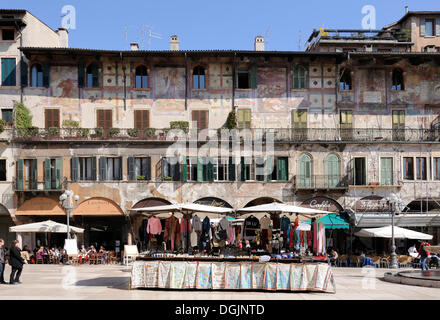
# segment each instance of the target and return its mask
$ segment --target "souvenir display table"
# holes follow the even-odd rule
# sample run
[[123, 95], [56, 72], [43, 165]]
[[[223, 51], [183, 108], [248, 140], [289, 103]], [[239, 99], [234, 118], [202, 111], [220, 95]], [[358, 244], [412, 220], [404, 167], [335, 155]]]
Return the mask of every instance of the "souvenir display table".
[[240, 290], [300, 291], [323, 292], [335, 293], [336, 289], [332, 270], [330, 264], [313, 261], [312, 259], [307, 262], [296, 259], [286, 259], [272, 260], [268, 262], [261, 262], [257, 259], [241, 257], [233, 258], [197, 257], [162, 258], [158, 257], [139, 257], [133, 264], [131, 275], [130, 288], [189, 289]]

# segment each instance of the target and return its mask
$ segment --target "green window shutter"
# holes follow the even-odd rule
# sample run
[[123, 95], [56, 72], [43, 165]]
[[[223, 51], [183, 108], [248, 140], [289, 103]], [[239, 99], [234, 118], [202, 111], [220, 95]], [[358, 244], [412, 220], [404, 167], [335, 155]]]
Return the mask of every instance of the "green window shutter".
[[45, 189], [50, 190], [51, 188], [51, 160], [50, 158], [46, 158], [44, 162], [44, 183]]
[[145, 180], [151, 180], [151, 158], [149, 157], [147, 157], [146, 160], [145, 178]]
[[425, 18], [420, 18], [420, 36], [424, 36], [426, 35], [426, 31]]
[[117, 180], [123, 180], [123, 157], [121, 157], [123, 156], [119, 157], [119, 179]]
[[24, 160], [22, 159], [18, 159], [17, 164], [17, 190], [23, 190], [24, 188]]
[[381, 185], [391, 185], [393, 184], [392, 171], [393, 173], [392, 162], [392, 158], [390, 157], [386, 157], [388, 158], [381, 158]]
[[100, 161], [99, 159], [100, 165], [100, 181], [104, 181], [107, 180], [107, 157], [100, 157]]
[[37, 159], [33, 159], [31, 165], [31, 189], [36, 190], [37, 190], [38, 186], [37, 176], [38, 178], [37, 169]]
[[128, 172], [129, 180], [132, 181], [137, 180], [135, 169], [135, 158], [133, 157], [128, 157]]
[[328, 188], [329, 187], [335, 187], [339, 184], [340, 176], [340, 166], [339, 159], [336, 155], [332, 154], [327, 157], [327, 162], [326, 160], [327, 166], [327, 175], [326, 180]]
[[209, 157], [211, 158], [208, 158], [207, 171], [207, 181], [211, 181], [210, 182], [214, 181], [214, 169], [213, 158]]
[[256, 64], [253, 64], [250, 69], [250, 88], [255, 89], [257, 89], [257, 81], [258, 77], [257, 66]]
[[185, 156], [183, 156], [182, 171], [182, 180], [185, 182], [187, 182], [188, 179], [187, 174], [187, 157]]
[[178, 159], [174, 158], [174, 160], [177, 162], [171, 166], [172, 171], [172, 175], [173, 181], [181, 181], [180, 170], [180, 162], [179, 164]]
[[57, 190], [62, 189], [63, 175], [63, 159], [61, 158], [56, 158], [55, 161], [56, 182], [56, 188]]
[[50, 83], [50, 62], [44, 62], [42, 66], [43, 78], [43, 86], [47, 88], [49, 87]]
[[280, 157], [277, 159], [277, 163], [278, 171], [277, 180], [282, 181], [287, 181], [288, 179], [288, 158], [284, 157]]
[[27, 87], [28, 85], [28, 64], [24, 61], [22, 59], [20, 66], [21, 82], [21, 86], [23, 87]]
[[165, 180], [166, 175], [167, 176], [171, 176], [169, 164], [168, 166], [168, 159], [165, 157], [163, 157], [162, 160], [162, 165], [161, 170], [162, 180]]
[[266, 162], [266, 172], [268, 173], [266, 177], [268, 178], [266, 178], [268, 182], [272, 181], [272, 177], [273, 163], [273, 158], [272, 156], [268, 156]]
[[78, 181], [79, 177], [79, 158], [77, 157], [72, 157], [71, 160], [71, 179], [73, 182]]
[[78, 87], [80, 88], [84, 88], [85, 84], [85, 67], [83, 62], [80, 62], [78, 65]]
[[92, 177], [95, 182], [97, 179], [97, 159], [98, 158], [94, 157], [92, 159], [91, 167], [92, 173]]
[[436, 36], [440, 36], [440, 18], [436, 18], [435, 23], [435, 31], [436, 29], [435, 34]]
[[241, 181], [245, 181], [246, 179], [246, 169], [244, 157], [241, 157], [240, 168], [241, 166]]
[[204, 166], [201, 161], [201, 158], [197, 158], [197, 181], [199, 182], [203, 182], [204, 180]]
[[15, 58], [3, 58], [1, 59], [2, 69], [2, 86], [15, 86], [16, 84], [16, 71]]
[[236, 170], [235, 165], [233, 162], [233, 160], [231, 156], [229, 159], [229, 181], [234, 181], [236, 180], [235, 173]]

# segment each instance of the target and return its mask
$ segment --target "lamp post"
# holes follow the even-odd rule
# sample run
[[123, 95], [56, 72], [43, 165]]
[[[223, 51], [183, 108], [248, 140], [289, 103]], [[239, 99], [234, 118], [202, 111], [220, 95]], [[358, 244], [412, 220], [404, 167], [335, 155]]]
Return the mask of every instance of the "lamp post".
[[385, 199], [386, 198], [382, 199], [384, 203], [388, 204], [390, 206], [392, 218], [391, 222], [392, 230], [392, 235], [391, 240], [392, 238], [391, 250], [390, 259], [391, 259], [390, 263], [390, 267], [393, 269], [397, 269], [398, 265], [396, 255], [396, 250], [394, 232], [394, 220], [396, 208], [400, 210], [401, 204], [401, 200], [395, 193], [391, 193], [390, 197]]
[[72, 190], [67, 190], [60, 196], [59, 201], [60, 199], [60, 205], [65, 209], [67, 218], [67, 239], [70, 239], [70, 228], [69, 224], [70, 222], [70, 216], [71, 210], [75, 209], [79, 206], [78, 205], [79, 196], [74, 194]]

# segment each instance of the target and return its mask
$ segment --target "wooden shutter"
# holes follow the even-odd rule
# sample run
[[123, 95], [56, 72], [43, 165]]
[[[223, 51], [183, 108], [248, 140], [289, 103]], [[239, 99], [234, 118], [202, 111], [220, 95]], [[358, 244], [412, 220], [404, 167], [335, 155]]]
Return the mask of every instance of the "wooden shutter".
[[97, 127], [100, 127], [105, 129], [110, 128], [112, 128], [112, 110], [97, 110]]
[[107, 180], [107, 157], [100, 157], [100, 161], [99, 159], [100, 165], [100, 181], [104, 181]]
[[206, 160], [208, 160], [207, 167], [207, 175], [206, 180], [211, 182], [214, 181], [214, 169], [213, 158], [210, 157]]
[[201, 158], [197, 157], [197, 180], [198, 182], [202, 182], [204, 181], [203, 172], [204, 172], [203, 167], [204, 167], [202, 163]]
[[380, 167], [381, 177], [381, 185], [392, 185], [393, 183], [392, 174], [393, 170], [392, 165], [392, 160], [394, 160], [390, 157], [385, 157], [387, 158], [381, 158], [380, 161], [381, 169]]
[[140, 129], [149, 128], [149, 110], [135, 110], [134, 115], [134, 128], [136, 129]]
[[234, 162], [233, 164], [233, 159], [231, 156], [229, 159], [229, 181], [235, 181], [236, 179], [236, 168]]
[[253, 89], [257, 89], [258, 81], [258, 77], [257, 66], [258, 65], [254, 64], [250, 67], [250, 88]]
[[45, 109], [45, 128], [48, 129], [52, 127], [60, 128], [60, 113], [59, 109]]
[[37, 159], [32, 159], [31, 164], [31, 188], [32, 190], [36, 190], [38, 189], [37, 184], [37, 176], [38, 178], [37, 169]]
[[3, 58], [1, 59], [2, 69], [2, 86], [15, 86], [16, 84], [16, 71], [15, 58]]
[[135, 168], [135, 158], [133, 157], [128, 157], [128, 179], [131, 181], [137, 180]]
[[71, 180], [74, 182], [79, 180], [79, 158], [77, 157], [72, 157], [71, 160]]
[[293, 120], [292, 127], [295, 128], [307, 128], [307, 110], [303, 109], [298, 109], [296, 110], [292, 110], [292, 122]]
[[151, 157], [147, 157], [146, 159], [145, 176], [145, 180], [151, 180]]
[[278, 171], [277, 180], [282, 181], [287, 181], [288, 179], [288, 158], [284, 157], [279, 157], [277, 160], [277, 165]]
[[28, 65], [25, 61], [21, 60], [20, 66], [21, 82], [21, 86], [23, 87], [27, 87], [28, 85]]
[[48, 88], [50, 84], [50, 62], [44, 62], [42, 66], [43, 80], [43, 87], [44, 87]]
[[56, 188], [57, 190], [62, 189], [63, 177], [63, 159], [61, 158], [56, 158], [55, 160], [55, 164], [56, 182]]
[[272, 177], [273, 163], [273, 158], [272, 156], [268, 156], [266, 160], [266, 170], [267, 176], [266, 174], [266, 179], [268, 182], [272, 181]]
[[245, 161], [244, 157], [241, 157], [240, 167], [241, 175], [241, 181], [245, 181], [246, 179], [246, 168]]
[[208, 128], [209, 118], [209, 114], [207, 110], [193, 110], [192, 113], [192, 121], [197, 123], [197, 128], [200, 129], [204, 129]]
[[51, 186], [51, 160], [50, 158], [46, 158], [44, 162], [44, 183], [45, 189], [49, 190], [52, 189]]
[[340, 164], [339, 159], [336, 155], [332, 154], [327, 157], [327, 187], [335, 187], [339, 184], [340, 176]]
[[85, 84], [85, 67], [83, 62], [80, 62], [78, 65], [78, 87], [80, 88], [84, 88]]
[[435, 21], [435, 34], [436, 36], [440, 36], [440, 18], [436, 18]]
[[23, 190], [24, 188], [24, 160], [22, 159], [18, 159], [17, 162], [17, 190]]
[[247, 128], [251, 128], [251, 110], [249, 109], [238, 109], [237, 115], [238, 117], [238, 128], [241, 129]]
[[97, 159], [96, 157], [92, 157], [91, 166], [92, 176], [92, 178], [95, 182], [97, 179]]
[[426, 31], [425, 18], [420, 18], [420, 36], [424, 36], [426, 35]]
[[182, 171], [182, 180], [186, 182], [188, 180], [187, 165], [187, 157], [185, 156], [183, 156]]

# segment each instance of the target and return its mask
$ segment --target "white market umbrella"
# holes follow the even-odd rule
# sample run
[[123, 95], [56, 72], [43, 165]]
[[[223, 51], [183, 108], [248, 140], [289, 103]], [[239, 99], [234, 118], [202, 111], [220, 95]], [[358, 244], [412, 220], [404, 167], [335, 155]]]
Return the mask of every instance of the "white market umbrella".
[[[10, 227], [9, 230], [11, 232], [27, 232], [48, 233], [67, 233], [67, 225], [59, 223], [49, 220], [46, 221], [35, 223], [26, 224]], [[69, 226], [69, 232], [79, 233], [83, 233], [85, 229]]]
[[230, 213], [234, 211], [234, 209], [230, 208], [212, 206], [190, 203], [178, 203], [180, 204], [175, 204], [160, 206], [137, 208], [130, 209], [147, 213], [156, 213], [169, 212], [186, 211], [195, 212], [208, 213], [212, 213], [221, 214]]
[[[354, 234], [355, 235], [361, 237], [386, 238], [392, 238], [392, 225], [383, 227], [377, 228], [370, 228], [362, 229]], [[412, 239], [427, 240], [432, 240], [433, 236], [428, 234], [423, 233], [395, 226], [394, 227], [394, 238]]]
[[315, 209], [307, 208], [291, 205], [280, 203], [275, 202], [271, 203], [260, 205], [238, 209], [237, 212], [244, 213], [272, 212], [275, 213], [295, 213], [312, 217], [319, 215], [331, 214], [332, 212]]

